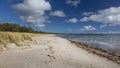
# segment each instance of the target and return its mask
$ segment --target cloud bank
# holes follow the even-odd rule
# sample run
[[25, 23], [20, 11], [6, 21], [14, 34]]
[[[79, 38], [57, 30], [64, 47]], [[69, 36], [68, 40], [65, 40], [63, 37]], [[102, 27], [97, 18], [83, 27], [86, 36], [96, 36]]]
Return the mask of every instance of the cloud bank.
[[45, 0], [24, 0], [23, 3], [19, 3], [15, 5], [11, 6], [15, 9], [15, 12], [23, 21], [34, 25], [40, 27], [44, 27], [47, 19], [48, 19], [48, 17], [45, 12], [48, 11], [52, 10], [51, 9], [51, 6], [49, 2]]
[[[82, 18], [82, 19], [79, 20], [82, 22], [89, 22], [90, 21], [97, 22], [105, 24], [105, 25], [104, 25], [100, 27], [105, 27], [107, 24], [109, 26], [110, 24], [110, 26], [114, 25], [112, 26], [116, 25], [120, 25], [120, 7], [110, 7], [110, 8], [103, 10], [99, 10], [97, 14], [93, 14]], [[89, 14], [89, 13], [88, 12], [88, 14]]]

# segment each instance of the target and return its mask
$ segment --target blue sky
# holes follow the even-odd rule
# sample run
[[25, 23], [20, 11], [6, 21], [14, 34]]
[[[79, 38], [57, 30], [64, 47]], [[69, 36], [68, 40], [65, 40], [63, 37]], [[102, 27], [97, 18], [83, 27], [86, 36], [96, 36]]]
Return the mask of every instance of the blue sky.
[[89, 33], [98, 32], [120, 32], [120, 0], [0, 0], [0, 21], [3, 22], [16, 23], [21, 25], [30, 26], [34, 28], [36, 30], [40, 30], [48, 32], [71, 33], [82, 33], [91, 32]]

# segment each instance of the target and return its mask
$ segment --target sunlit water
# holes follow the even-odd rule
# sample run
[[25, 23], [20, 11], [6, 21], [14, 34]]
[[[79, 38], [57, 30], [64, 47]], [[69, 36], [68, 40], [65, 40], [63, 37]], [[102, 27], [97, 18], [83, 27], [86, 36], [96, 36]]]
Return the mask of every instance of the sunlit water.
[[120, 49], [120, 34], [61, 34], [58, 36], [69, 39], [70, 40], [76, 40], [87, 44], [91, 44], [93, 46], [106, 50], [114, 50], [112, 49], [116, 50], [114, 49]]

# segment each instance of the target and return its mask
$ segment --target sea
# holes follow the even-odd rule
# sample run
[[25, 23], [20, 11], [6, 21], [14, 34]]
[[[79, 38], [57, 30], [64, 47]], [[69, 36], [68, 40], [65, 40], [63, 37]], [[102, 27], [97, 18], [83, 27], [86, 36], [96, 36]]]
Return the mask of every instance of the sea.
[[63, 38], [67, 38], [65, 39], [77, 41], [87, 44], [89, 44], [91, 46], [93, 46], [107, 51], [112, 50], [120, 50], [120, 34], [59, 34], [57, 35]]

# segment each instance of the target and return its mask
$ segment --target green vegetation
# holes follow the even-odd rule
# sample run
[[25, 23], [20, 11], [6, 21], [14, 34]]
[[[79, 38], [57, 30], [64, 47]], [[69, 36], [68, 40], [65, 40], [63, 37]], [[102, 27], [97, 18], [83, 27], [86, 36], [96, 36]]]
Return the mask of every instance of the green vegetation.
[[14, 43], [18, 46], [29, 46], [29, 42], [31, 42], [34, 35], [35, 36], [42, 34], [50, 34], [45, 32], [40, 32], [36, 31], [30, 27], [21, 26], [17, 24], [5, 23], [4, 24], [0, 24], [0, 50], [4, 50], [2, 49], [10, 47], [9, 46], [9, 44]]
[[34, 33], [42, 33], [44, 32], [40, 32], [36, 31], [30, 27], [21, 26], [17, 24], [9, 23], [3, 23], [5, 24], [0, 24], [0, 31], [4, 31], [17, 32], [21, 32]]

